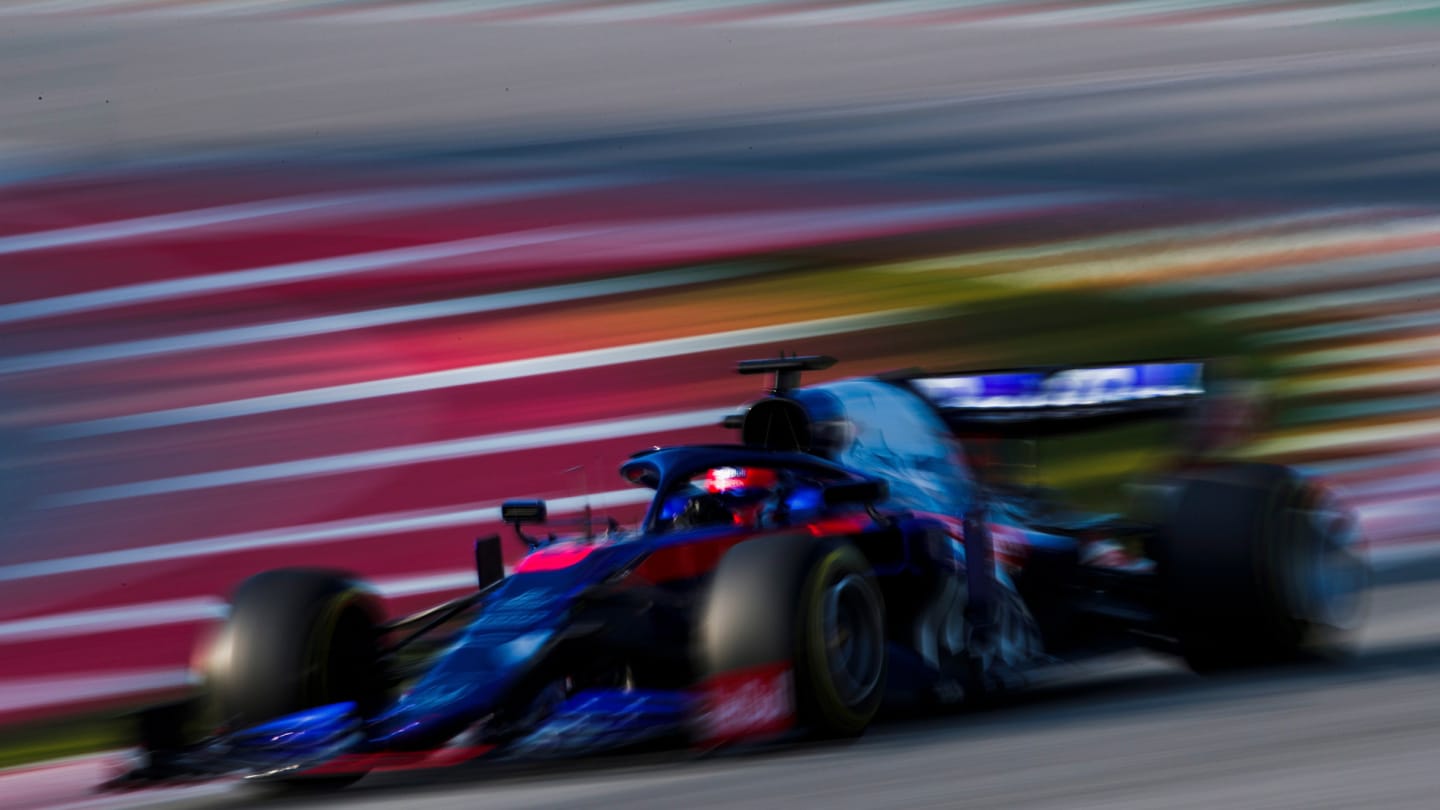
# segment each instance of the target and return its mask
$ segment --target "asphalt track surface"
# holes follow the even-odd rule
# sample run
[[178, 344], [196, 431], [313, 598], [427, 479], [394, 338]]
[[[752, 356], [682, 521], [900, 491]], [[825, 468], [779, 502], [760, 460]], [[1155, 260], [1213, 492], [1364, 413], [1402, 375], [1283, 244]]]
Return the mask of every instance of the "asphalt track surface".
[[[95, 806], [180, 808], [303, 807], [515, 808], [608, 807], [759, 807], [1272, 808], [1432, 808], [1440, 780], [1433, 763], [1440, 752], [1440, 694], [1433, 686], [1440, 669], [1440, 629], [1434, 620], [1440, 597], [1432, 582], [1394, 584], [1377, 591], [1359, 655], [1339, 664], [1205, 678], [1188, 673], [1167, 659], [1129, 654], [1053, 673], [1003, 705], [951, 716], [882, 724], [851, 744], [779, 746], [700, 759], [684, 752], [498, 768], [475, 763], [439, 772], [374, 775], [337, 795], [296, 799], [254, 792], [247, 786], [172, 798], [160, 793], [125, 795]], [[55, 793], [68, 803], [81, 797], [77, 785]]]
[[[185, 211], [277, 193], [327, 193], [350, 188], [355, 167], [372, 167], [360, 189], [444, 180], [515, 181], [599, 173], [660, 178], [650, 195], [579, 193], [510, 206], [497, 234], [620, 211], [641, 221], [678, 208], [699, 216], [851, 205], [934, 203], [1018, 193], [1140, 195], [1114, 210], [1086, 203], [1078, 220], [1034, 207], [1009, 230], [1095, 232], [1214, 219], [1216, 207], [1248, 217], [1344, 204], [1426, 211], [1440, 198], [1440, 98], [1435, 92], [1440, 42], [1427, 28], [1350, 28], [1282, 32], [1121, 30], [927, 31], [853, 27], [789, 30], [427, 25], [362, 26], [13, 19], [0, 24], [0, 139], [19, 173], [44, 165], [132, 166], [121, 180], [230, 160], [242, 170], [166, 179], [163, 194], [106, 197], [93, 189], [54, 206], [65, 222], [11, 220], [9, 235], [174, 207]], [[886, 730], [852, 748], [571, 776], [361, 790], [346, 800], [545, 806], [581, 802], [773, 804], [822, 796], [842, 806], [1026, 802], [1033, 806], [1346, 805], [1432, 806], [1434, 741], [1425, 724], [1435, 657], [1425, 627], [1430, 589], [1417, 584], [1386, 624], [1407, 644], [1340, 672], [1197, 682], [1170, 669], [1117, 670], [1107, 686], [1059, 685], [1013, 713]], [[96, 506], [82, 503], [43, 515], [67, 531], [33, 532], [5, 550], [18, 565], [53, 555], [222, 536], [242, 545], [216, 564], [205, 558], [6, 582], [5, 618], [215, 595], [248, 569], [334, 560], [334, 546], [266, 548], [275, 527], [312, 526], [378, 513], [419, 518], [526, 490], [560, 496], [579, 488], [544, 482], [574, 460], [553, 446], [542, 457], [512, 451], [501, 475], [456, 460], [430, 459], [422, 471], [363, 467], [298, 490], [287, 479]], [[237, 424], [218, 420], [85, 441], [60, 492], [85, 491], [244, 466], [472, 437], [481, 411], [500, 432], [734, 405], [751, 387], [720, 375], [737, 354], [732, 348], [629, 367], [620, 388], [606, 367], [507, 385], [506, 394], [534, 407], [483, 411], [496, 388], [345, 404], [319, 415], [252, 414]], [[779, 299], [802, 306], [756, 311], [757, 288], [736, 285], [719, 305], [702, 290], [625, 300], [625, 305], [507, 316], [509, 342], [452, 346], [453, 330], [343, 334], [263, 356], [211, 351], [197, 358], [43, 373], [38, 390], [104, 392], [70, 399], [49, 415], [63, 425], [116, 426], [100, 420], [489, 361], [593, 347], [598, 334], [635, 339], [636, 307], [689, 304], [705, 321], [658, 323], [653, 339], [690, 327], [722, 329], [863, 310], [876, 299], [808, 297], [798, 282]], [[104, 288], [116, 267], [146, 282], [322, 257], [338, 234], [285, 222], [266, 241], [226, 239], [65, 248], [30, 290], [6, 290], [6, 303]], [[335, 314], [395, 303], [383, 282], [311, 290], [322, 303], [265, 293], [141, 305], [114, 322], [62, 318], [22, 337], [24, 356], [214, 327]], [[427, 522], [400, 544], [382, 531], [346, 542], [346, 553], [373, 571], [433, 572], [483, 519]], [[870, 369], [923, 355], [935, 332], [926, 323], [899, 323], [784, 347], [832, 351]], [[457, 206], [438, 219], [418, 213], [355, 237], [354, 253], [472, 236], [489, 209]], [[94, 661], [95, 639], [32, 635], [9, 662], [15, 674], [47, 679]], [[658, 242], [643, 228], [616, 244], [593, 245], [601, 273], [715, 258], [704, 251], [638, 257], [632, 246]], [[573, 252], [538, 253], [496, 265], [487, 285], [577, 281], [553, 269]], [[105, 663], [120, 668], [142, 653], [178, 662], [191, 637], [151, 625]], [[488, 291], [458, 286], [444, 263], [421, 278], [417, 302]], [[629, 451], [639, 435], [587, 439], [584, 456], [602, 459]], [[757, 237], [729, 219], [722, 241]], [[666, 433], [677, 440], [714, 435], [698, 426]]]

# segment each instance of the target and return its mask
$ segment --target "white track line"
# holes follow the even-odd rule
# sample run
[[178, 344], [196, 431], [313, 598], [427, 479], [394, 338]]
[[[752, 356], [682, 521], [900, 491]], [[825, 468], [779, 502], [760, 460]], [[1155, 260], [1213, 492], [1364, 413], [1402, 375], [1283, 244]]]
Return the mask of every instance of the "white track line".
[[227, 613], [224, 601], [211, 595], [146, 603], [114, 606], [0, 622], [0, 645], [123, 631], [223, 618]]
[[[437, 529], [499, 523], [500, 506], [462, 506], [364, 516], [320, 523], [241, 533], [127, 549], [93, 553], [0, 567], [0, 582], [12, 581], [140, 564], [172, 563], [178, 560], [201, 558], [236, 552], [333, 542]], [[650, 490], [636, 488], [548, 500], [549, 510], [555, 514], [578, 511], [588, 503], [600, 509], [646, 503], [654, 496]]]
[[718, 425], [729, 410], [706, 409], [696, 411], [573, 424], [362, 451], [305, 459], [169, 477], [62, 493], [53, 497], [46, 506], [67, 506], [254, 483], [339, 474], [422, 463], [598, 441], [607, 439]]
[[0, 305], [0, 325], [84, 312], [339, 276], [604, 235], [678, 245], [708, 241], [717, 247], [765, 239], [781, 239], [800, 231], [829, 234], [904, 226], [910, 228], [955, 224], [956, 220], [1028, 214], [1059, 208], [1123, 199], [1113, 194], [1049, 192], [937, 202], [842, 206], [757, 213], [695, 215], [639, 221], [623, 221], [576, 226], [553, 226], [415, 246], [135, 284]]
[[472, 186], [420, 188], [399, 188], [352, 193], [314, 194], [209, 207], [0, 237], [0, 255], [112, 242], [203, 228], [212, 228], [246, 222], [284, 217], [287, 224], [337, 216], [360, 217], [403, 211], [419, 211], [431, 208], [500, 201], [613, 187], [639, 182], [619, 178], [581, 177]]
[[378, 579], [373, 582], [374, 587], [384, 596], [391, 599], [440, 593], [475, 588], [477, 584], [477, 573], [475, 569], [469, 568], [415, 575], [400, 578]]
[[[228, 616], [229, 606], [223, 598], [208, 595], [187, 598], [110, 606], [0, 622], [0, 645], [80, 637], [172, 625], [216, 621]], [[477, 580], [475, 569], [460, 569], [370, 580], [369, 584], [383, 597], [391, 599], [425, 595], [476, 588]], [[0, 678], [0, 689], [5, 681]]]
[[[229, 614], [228, 604], [217, 595], [185, 598], [96, 608], [0, 622], [0, 645], [80, 637], [164, 626], [221, 620]], [[385, 598], [400, 598], [476, 587], [476, 573], [473, 568], [372, 580], [370, 584]]]
[[610, 278], [329, 315], [235, 327], [71, 349], [51, 351], [0, 359], [0, 373], [14, 373], [163, 355], [284, 340], [467, 315], [735, 279], [777, 270], [778, 264], [755, 262], [713, 265]]
[[71, 704], [84, 701], [103, 701], [142, 693], [166, 691], [186, 687], [192, 683], [192, 676], [186, 669], [173, 668], [134, 670], [116, 673], [60, 676], [56, 675], [0, 681], [0, 715], [17, 711]]
[[694, 354], [762, 343], [777, 343], [913, 323], [947, 316], [950, 310], [909, 307], [867, 313], [834, 317], [536, 357], [532, 357], [321, 388], [78, 422], [47, 429], [41, 434], [51, 439], [69, 439], [182, 425], [487, 383]]
[[0, 305], [0, 324], [15, 323], [78, 313], [333, 277], [367, 272], [570, 240], [603, 232], [600, 228], [548, 227], [515, 232], [261, 267], [135, 284]]

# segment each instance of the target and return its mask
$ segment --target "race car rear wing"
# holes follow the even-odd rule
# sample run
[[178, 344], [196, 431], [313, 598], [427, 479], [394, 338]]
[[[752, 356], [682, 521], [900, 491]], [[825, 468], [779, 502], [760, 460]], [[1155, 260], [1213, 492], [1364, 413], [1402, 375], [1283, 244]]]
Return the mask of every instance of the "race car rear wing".
[[1116, 365], [1038, 368], [941, 374], [911, 373], [897, 379], [934, 405], [955, 429], [970, 432], [1035, 432], [1041, 430], [1068, 430], [1116, 420], [1128, 420], [1144, 417], [1181, 415], [1205, 395], [1205, 365], [1197, 360]]

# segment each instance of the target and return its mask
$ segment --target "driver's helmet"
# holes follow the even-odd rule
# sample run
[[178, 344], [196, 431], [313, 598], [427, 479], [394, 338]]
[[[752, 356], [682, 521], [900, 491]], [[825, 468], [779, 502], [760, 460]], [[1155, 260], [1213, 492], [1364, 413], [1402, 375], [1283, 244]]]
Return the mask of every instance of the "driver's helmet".
[[777, 472], [770, 469], [723, 466], [712, 468], [694, 476], [685, 490], [669, 500], [661, 516], [661, 520], [670, 520], [676, 528], [692, 528], [721, 525], [754, 526], [764, 501], [776, 491], [779, 480]]
[[764, 468], [718, 467], [708, 470], [704, 484], [704, 489], [711, 494], [721, 495], [733, 500], [749, 501], [765, 497], [771, 493], [779, 482], [778, 474], [773, 470]]

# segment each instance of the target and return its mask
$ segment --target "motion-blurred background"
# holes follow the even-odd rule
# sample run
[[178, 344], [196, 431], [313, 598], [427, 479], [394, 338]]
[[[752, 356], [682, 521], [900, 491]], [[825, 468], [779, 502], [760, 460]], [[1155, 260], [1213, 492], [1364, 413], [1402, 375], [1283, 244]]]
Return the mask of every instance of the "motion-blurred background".
[[[372, 577], [400, 611], [468, 587], [470, 539], [495, 532], [501, 498], [549, 497], [553, 513], [594, 508], [631, 520], [646, 492], [628, 489], [613, 471], [624, 455], [651, 444], [726, 438], [719, 418], [757, 392], [733, 362], [780, 351], [837, 355], [826, 379], [908, 366], [973, 367], [1221, 356], [1226, 372], [1264, 385], [1266, 427], [1239, 451], [1328, 475], [1358, 507], [1376, 554], [1421, 557], [1440, 524], [1433, 500], [1440, 481], [1440, 92], [1440, 2], [797, 0], [7, 0], [0, 9], [0, 765], [118, 744], [113, 711], [181, 688], [192, 643], [242, 577], [274, 565], [339, 565]], [[1171, 434], [1123, 434], [1058, 452], [1045, 481], [1101, 501], [1127, 476], [1164, 462]]]

